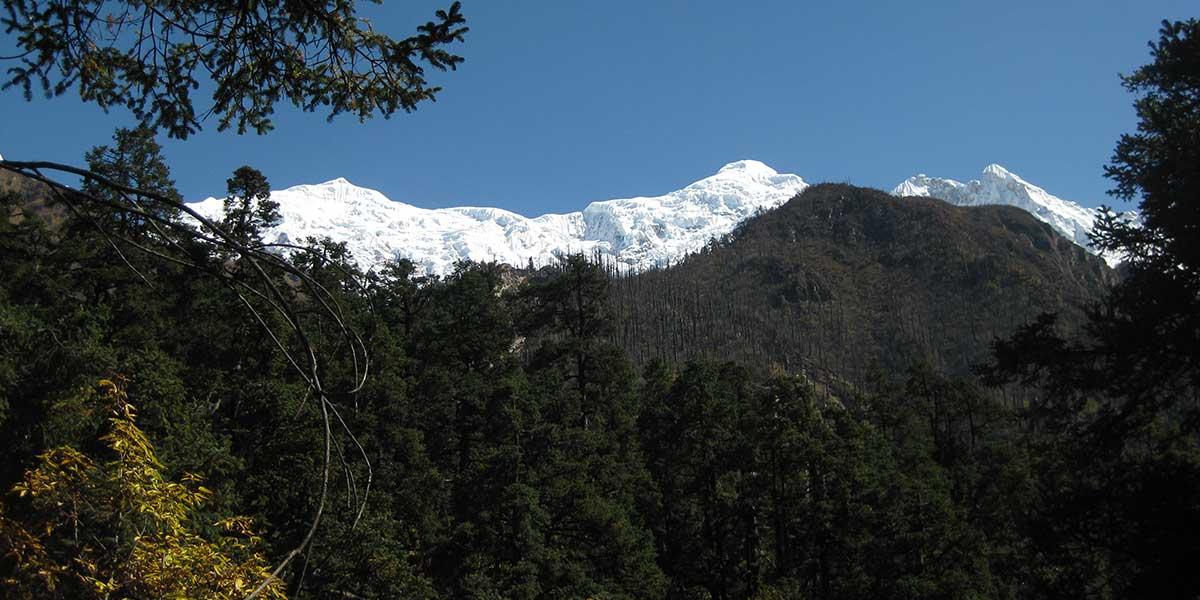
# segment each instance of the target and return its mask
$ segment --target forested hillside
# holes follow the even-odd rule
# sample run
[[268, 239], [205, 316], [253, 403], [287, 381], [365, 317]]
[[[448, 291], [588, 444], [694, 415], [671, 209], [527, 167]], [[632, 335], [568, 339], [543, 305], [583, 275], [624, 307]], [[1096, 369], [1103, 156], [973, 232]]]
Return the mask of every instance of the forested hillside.
[[[46, 449], [74, 447], [94, 461], [109, 460], [114, 427], [133, 420], [110, 416], [127, 401], [169, 480], [203, 480], [203, 502], [181, 508], [203, 537], [215, 535], [203, 525], [248, 517], [249, 549], [277, 561], [304, 538], [317, 502], [327, 505], [306, 560], [285, 570], [279, 591], [295, 597], [658, 598], [1012, 596], [1030, 588], [1018, 512], [1031, 499], [1010, 492], [1027, 484], [1028, 457], [1011, 443], [1021, 423], [973, 386], [924, 369], [895, 372], [848, 408], [799, 374], [708, 362], [650, 362], [640, 373], [613, 340], [610, 278], [580, 256], [516, 282], [499, 266], [465, 264], [444, 280], [414, 279], [412, 265], [401, 261], [370, 276], [303, 254], [296, 264], [330, 291], [371, 352], [371, 373], [361, 390], [332, 396], [337, 412], [332, 477], [323, 485], [321, 407], [250, 312], [236, 309], [235, 289], [144, 254], [121, 258], [100, 231], [76, 219], [48, 225], [30, 214], [2, 228], [0, 315], [7, 341], [0, 353], [4, 405], [0, 418], [6, 449], [0, 487], [35, 492], [7, 496], [0, 537], [6, 552], [37, 553], [37, 562], [4, 562], [4, 585], [11, 595], [80, 597], [97, 576], [75, 557], [112, 576], [111, 589], [124, 593], [198, 593], [198, 584], [148, 586], [143, 563], [120, 557], [192, 552], [193, 545], [149, 547], [127, 532], [155, 525], [100, 508], [118, 501], [101, 485], [73, 488], [72, 463]], [[288, 294], [315, 340], [335, 331], [301, 287]], [[329, 380], [344, 380], [354, 372], [354, 354], [336, 351], [323, 356]], [[64, 484], [69, 497], [98, 508], [81, 514], [53, 503]], [[30, 201], [10, 194], [5, 209], [18, 212]]]
[[[83, 99], [129, 110], [141, 123], [82, 156], [88, 167], [0, 159], [0, 594], [4, 598], [316, 598], [629, 599], [714, 600], [1198, 598], [1200, 586], [1200, 298], [1200, 20], [1164, 22], [1149, 63], [1121, 80], [1136, 97], [1137, 130], [1120, 138], [1106, 171], [1118, 198], [1139, 200], [1139, 223], [1104, 208], [1094, 230], [1097, 250], [1126, 258], [1122, 277], [1018, 208], [964, 208], [842, 185], [818, 185], [672, 268], [619, 278], [580, 255], [523, 274], [495, 264], [460, 263], [445, 277], [422, 277], [413, 263], [396, 258], [367, 273], [356, 269], [345, 244], [323, 239], [263, 241], [280, 212], [265, 174], [246, 164], [229, 176], [220, 219], [208, 219], [182, 203], [155, 129], [186, 139], [209, 113], [224, 127], [267, 131], [278, 100], [365, 117], [410, 109], [435, 95], [422, 66], [451, 69], [463, 59], [445, 49], [466, 33], [457, 2], [403, 40], [380, 35], [346, 3], [126, 4], [130, 38], [131, 51], [97, 50], [95, 4], [7, 1], [5, 23], [28, 52], [8, 84], [61, 91], [78, 82]], [[216, 92], [199, 114], [187, 90], [206, 71]], [[143, 43], [170, 50], [170, 62], [139, 53]], [[80, 177], [78, 188], [54, 177]]]
[[1116, 280], [1115, 273], [1099, 260], [1023, 210], [1005, 206], [957, 207], [929, 198], [896, 198], [880, 191], [837, 184], [814, 185], [780, 208], [746, 221], [729, 237], [714, 241], [702, 252], [673, 267], [616, 279], [612, 295], [618, 342], [638, 363], [660, 358], [675, 362], [698, 359], [741, 361], [764, 369], [773, 366], [790, 372], [831, 374], [857, 385], [875, 371], [903, 369], [914, 362], [925, 362], [960, 376], [987, 358], [993, 339], [1006, 336], [1044, 312], [1059, 312], [1065, 325], [1079, 324], [1084, 306], [1100, 298]]
[[[1038, 541], [1029, 526], [1044, 500], [1035, 490], [1039, 436], [1025, 412], [998, 404], [977, 384], [938, 373], [914, 353], [859, 387], [843, 386], [835, 398], [797, 363], [724, 362], [646, 358], [641, 369], [619, 345], [623, 296], [639, 279], [614, 279], [581, 256], [518, 278], [504, 266], [464, 264], [445, 279], [417, 278], [412, 264], [400, 260], [373, 274], [356, 273], [338, 244], [310, 240], [322, 253], [295, 255], [297, 268], [327, 289], [370, 353], [370, 376], [358, 391], [336, 392], [328, 405], [337, 411], [330, 479], [323, 476], [321, 406], [270, 336], [282, 323], [263, 325], [237, 305], [237, 288], [148, 254], [121, 255], [91, 222], [74, 218], [44, 222], [30, 197], [9, 193], [1, 239], [0, 315], [7, 341], [0, 354], [4, 401], [0, 429], [8, 442], [0, 486], [20, 492], [7, 497], [0, 538], [7, 552], [36, 553], [38, 560], [5, 563], [3, 586], [29, 597], [83, 595], [98, 573], [111, 573], [110, 588], [125, 593], [201, 593], [201, 579], [147, 586], [144, 564], [104, 549], [132, 548], [131, 557], [188, 555], [199, 541], [149, 544], [127, 533], [148, 525], [111, 508], [82, 513], [62, 509], [59, 490], [99, 508], [118, 502], [103, 486], [72, 487], [71, 463], [46, 449], [79, 448], [91, 462], [111, 457], [113, 415], [127, 401], [169, 480], [204, 482], [182, 509], [201, 539], [221, 540], [204, 523], [236, 523], [251, 536], [236, 553], [255, 552], [239, 569], [250, 578], [303, 541], [316, 508], [325, 505], [310, 551], [266, 590], [295, 597], [654, 598], [1034, 597], [1061, 579], [1028, 560]], [[960, 209], [843, 186], [818, 186], [783, 209], [748, 222], [735, 239], [669, 271], [643, 275], [650, 281], [701, 267], [720, 268], [723, 254], [749, 262], [748, 277], [733, 278], [734, 305], [758, 288], [780, 296], [763, 304], [826, 306], [825, 328], [864, 309], [837, 309], [834, 293], [881, 301], [887, 290], [854, 288], [860, 280], [898, 284], [903, 278], [880, 265], [914, 263], [906, 275], [943, 265], [902, 290], [944, 299], [956, 285], [972, 294], [954, 304], [988, 301], [994, 310], [1062, 287], [1023, 287], [1022, 272], [1087, 273], [1053, 301], [1099, 286], [1107, 269], [1016, 209]], [[297, 281], [277, 275], [313, 343], [338, 340], [336, 327]], [[351, 380], [360, 357], [335, 344], [322, 365], [331, 383]], [[253, 277], [240, 257], [216, 257], [233, 277]], [[742, 322], [745, 336], [770, 337], [768, 322]], [[906, 326], [936, 344], [935, 330], [915, 317]], [[667, 289], [650, 307], [686, 306]], [[1001, 247], [1009, 253], [990, 261], [980, 247]], [[829, 350], [854, 339], [825, 337]], [[799, 247], [796, 259], [771, 253]], [[849, 250], [823, 257], [838, 241]], [[933, 315], [964, 316], [963, 307]]]

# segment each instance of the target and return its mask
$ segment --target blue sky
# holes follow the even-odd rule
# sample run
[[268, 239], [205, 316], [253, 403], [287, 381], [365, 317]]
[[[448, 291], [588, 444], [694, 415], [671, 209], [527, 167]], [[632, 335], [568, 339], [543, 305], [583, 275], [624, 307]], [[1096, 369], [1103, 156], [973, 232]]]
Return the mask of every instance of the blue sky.
[[[1135, 127], [1131, 100], [1116, 76], [1150, 60], [1147, 46], [1162, 19], [1197, 16], [1194, 2], [1161, 0], [1095, 1], [720, 2], [708, 1], [505, 2], [466, 0], [463, 9], [472, 30], [458, 50], [468, 59], [457, 72], [431, 74], [445, 88], [438, 101], [409, 114], [363, 122], [279, 108], [276, 131], [264, 136], [217, 133], [215, 121], [187, 142], [165, 141], [167, 156], [180, 189], [189, 200], [223, 193], [225, 177], [243, 163], [260, 168], [276, 188], [343, 177], [396, 199], [427, 207], [467, 204], [499, 206], [528, 215], [576, 210], [593, 200], [665, 193], [714, 172], [726, 162], [749, 157], [812, 181], [838, 181], [888, 189], [916, 172], [967, 180], [995, 161], [1057, 195], [1091, 205], [1108, 201], [1102, 170], [1119, 135]], [[80, 164], [87, 148], [107, 142], [114, 128], [134, 124], [126, 113], [105, 113], [70, 96], [25, 102], [17, 89], [0, 92], [0, 153], [9, 159], [43, 159]], [[367, 9], [377, 28], [403, 37], [448, 2], [410, 0]]]

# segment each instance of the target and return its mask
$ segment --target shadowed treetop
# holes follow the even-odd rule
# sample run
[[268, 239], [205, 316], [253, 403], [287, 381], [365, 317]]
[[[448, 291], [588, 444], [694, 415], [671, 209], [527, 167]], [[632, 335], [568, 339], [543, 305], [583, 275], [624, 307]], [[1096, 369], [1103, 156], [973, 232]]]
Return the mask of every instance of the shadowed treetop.
[[1106, 175], [1117, 184], [1110, 194], [1125, 200], [1140, 200], [1139, 209], [1143, 222], [1136, 225], [1110, 215], [1097, 224], [1097, 246], [1126, 254], [1132, 266], [1140, 271], [1162, 273], [1191, 288], [1192, 295], [1200, 286], [1200, 182], [1200, 20], [1192, 19], [1185, 21], [1163, 21], [1159, 40], [1150, 44], [1154, 61], [1121, 78], [1124, 86], [1139, 97], [1134, 104], [1139, 121], [1137, 132], [1121, 136], [1111, 161], [1105, 169]]

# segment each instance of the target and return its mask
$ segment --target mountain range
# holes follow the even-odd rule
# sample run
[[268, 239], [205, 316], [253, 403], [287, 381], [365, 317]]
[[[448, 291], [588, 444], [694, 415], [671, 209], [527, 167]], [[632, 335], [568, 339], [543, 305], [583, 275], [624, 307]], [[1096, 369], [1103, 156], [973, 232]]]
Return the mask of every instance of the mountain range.
[[[623, 268], [639, 271], [675, 263], [727, 234], [748, 217], [776, 208], [809, 187], [798, 175], [783, 174], [756, 160], [741, 160], [727, 164], [716, 173], [678, 190], [657, 196], [597, 201], [576, 212], [528, 217], [499, 208], [483, 207], [423, 208], [390, 199], [376, 191], [356, 186], [341, 177], [321, 184], [294, 186], [271, 194], [280, 205], [281, 221], [265, 233], [266, 241], [297, 243], [309, 237], [327, 237], [345, 244], [362, 267], [370, 269], [392, 258], [407, 258], [425, 273], [444, 274], [459, 260], [494, 261], [520, 267], [545, 265], [568, 253], [598, 254]], [[1057, 197], [995, 164], [986, 167], [980, 179], [967, 182], [917, 175], [894, 187], [891, 195], [931, 197], [959, 206], [1012, 205], [1027, 211], [1069, 239], [1090, 250], [1088, 236], [1097, 211]], [[207, 217], [220, 218], [223, 200], [210, 198], [191, 205]], [[1105, 257], [1113, 265], [1115, 257]]]
[[[1059, 198], [1032, 184], [997, 164], [991, 164], [984, 169], [981, 178], [964, 183], [951, 179], [930, 177], [921, 173], [908, 179], [892, 189], [892, 195], [904, 197], [918, 196], [936, 198], [958, 206], [1009, 205], [1023, 209], [1050, 225], [1062, 235], [1105, 259], [1113, 267], [1121, 260], [1119, 256], [1100, 253], [1090, 246], [1090, 235], [1099, 210], [1085, 207], [1077, 203]], [[1127, 216], [1136, 220], [1137, 214], [1130, 211]]]
[[[593, 201], [581, 211], [530, 218], [498, 208], [468, 207], [426, 209], [388, 199], [382, 193], [356, 186], [341, 178], [320, 184], [297, 186], [271, 193], [280, 206], [282, 221], [266, 232], [266, 242], [298, 242], [310, 236], [326, 236], [346, 244], [361, 266], [369, 268], [395, 257], [411, 259], [423, 272], [439, 274], [448, 272], [459, 260], [494, 261], [522, 267], [532, 262], [536, 267], [555, 261], [557, 256], [578, 252], [596, 253], [636, 271], [666, 265], [701, 249], [710, 239], [726, 234], [747, 217], [779, 206], [808, 187], [799, 176], [779, 173], [759, 161], [743, 160], [724, 165], [717, 173], [678, 190], [659, 196]], [[213, 197], [192, 205], [207, 217], [220, 217], [223, 200]]]
[[637, 364], [731, 361], [764, 369], [777, 368], [829, 383], [841, 378], [859, 387], [880, 369], [898, 373], [918, 361], [960, 375], [989, 356], [991, 342], [1046, 313], [1055, 313], [1065, 331], [1082, 324], [1082, 308], [1100, 299], [1117, 276], [1103, 261], [1028, 212], [1013, 206], [957, 206], [932, 198], [895, 196], [882, 191], [843, 184], [815, 184], [777, 209], [743, 222], [731, 233], [673, 267], [612, 279], [611, 308], [616, 325], [615, 340]]

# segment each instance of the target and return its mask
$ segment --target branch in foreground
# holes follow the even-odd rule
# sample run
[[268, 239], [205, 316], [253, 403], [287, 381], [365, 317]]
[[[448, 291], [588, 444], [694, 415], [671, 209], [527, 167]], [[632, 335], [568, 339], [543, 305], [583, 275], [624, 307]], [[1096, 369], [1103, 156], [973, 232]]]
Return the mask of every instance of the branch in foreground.
[[[89, 170], [46, 161], [0, 161], [0, 169], [42, 183], [51, 193], [49, 200], [63, 204], [72, 214], [97, 230], [127, 266], [148, 286], [154, 284], [128, 260], [120, 245], [162, 261], [182, 266], [200, 275], [212, 277], [233, 292], [318, 400], [323, 426], [324, 444], [321, 486], [318, 505], [308, 530], [298, 546], [287, 553], [270, 576], [246, 598], [254, 598], [313, 542], [325, 510], [334, 442], [334, 418], [343, 434], [356, 446], [368, 472], [361, 497], [355, 485], [351, 495], [360, 499], [352, 527], [357, 525], [366, 507], [373, 473], [368, 455], [331, 398], [332, 393], [322, 380], [318, 346], [304, 329], [291, 297], [279, 284], [277, 275], [288, 276], [301, 283], [321, 311], [335, 322], [340, 339], [349, 350], [354, 371], [353, 384], [339, 394], [353, 394], [360, 390], [368, 377], [370, 362], [363, 339], [349, 326], [337, 298], [318, 281], [280, 255], [274, 245], [250, 242], [234, 237], [220, 225], [185, 204], [162, 195], [126, 187]], [[92, 212], [101, 208], [137, 217], [148, 224], [153, 233], [141, 240], [114, 230]], [[72, 188], [43, 173], [54, 172], [82, 177], [115, 193], [123, 202], [106, 199]], [[225, 254], [238, 260], [197, 261], [184, 244], [188, 241], [206, 244], [219, 254]], [[277, 331], [251, 299], [264, 303], [285, 322], [285, 331]], [[174, 209], [197, 221], [199, 227], [164, 217], [163, 207]], [[289, 249], [324, 257], [318, 249], [289, 245]], [[289, 332], [300, 348], [295, 353], [284, 340]], [[245, 272], [253, 274], [249, 280], [241, 274]], [[344, 469], [350, 467], [342, 458]]]

